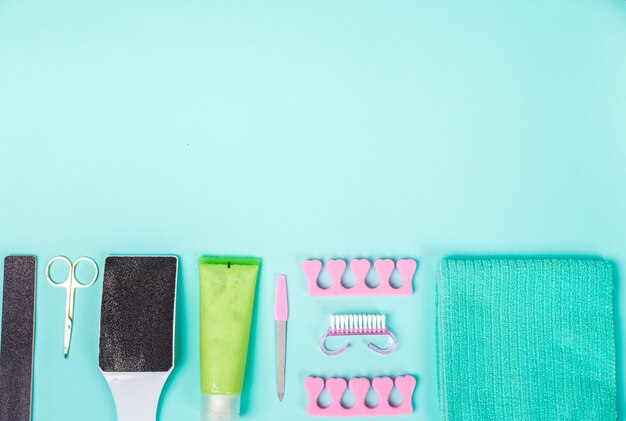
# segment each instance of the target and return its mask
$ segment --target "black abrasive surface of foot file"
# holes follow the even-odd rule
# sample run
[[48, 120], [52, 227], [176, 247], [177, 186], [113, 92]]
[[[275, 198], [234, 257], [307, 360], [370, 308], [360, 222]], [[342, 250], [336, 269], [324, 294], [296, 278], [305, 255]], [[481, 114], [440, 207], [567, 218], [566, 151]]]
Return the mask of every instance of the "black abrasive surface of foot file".
[[36, 281], [36, 256], [7, 256], [4, 261], [4, 272], [2, 306], [2, 327], [0, 343], [0, 421], [29, 421], [31, 417], [31, 404], [33, 349]]
[[99, 366], [103, 372], [167, 372], [173, 365], [173, 359], [175, 300], [178, 258], [174, 256], [109, 256], [105, 262], [101, 312], [99, 354]]

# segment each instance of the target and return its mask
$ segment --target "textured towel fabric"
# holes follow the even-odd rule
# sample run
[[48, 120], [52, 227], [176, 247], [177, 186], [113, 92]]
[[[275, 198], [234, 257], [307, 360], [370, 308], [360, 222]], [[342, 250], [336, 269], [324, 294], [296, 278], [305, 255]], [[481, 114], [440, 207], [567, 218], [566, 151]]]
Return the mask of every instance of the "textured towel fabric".
[[439, 390], [442, 420], [531, 420], [615, 420], [617, 416], [613, 307], [613, 269], [611, 263], [598, 259], [448, 259], [443, 261], [437, 287]]

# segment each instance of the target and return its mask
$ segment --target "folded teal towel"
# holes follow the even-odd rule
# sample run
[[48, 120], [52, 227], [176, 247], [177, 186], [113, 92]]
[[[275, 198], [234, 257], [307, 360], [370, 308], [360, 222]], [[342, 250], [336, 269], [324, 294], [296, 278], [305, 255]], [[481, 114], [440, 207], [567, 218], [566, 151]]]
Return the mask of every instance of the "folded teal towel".
[[444, 260], [441, 267], [437, 290], [439, 390], [442, 420], [532, 421], [545, 420], [616, 420], [616, 381], [613, 306], [613, 267], [609, 262], [598, 259], [455, 259]]

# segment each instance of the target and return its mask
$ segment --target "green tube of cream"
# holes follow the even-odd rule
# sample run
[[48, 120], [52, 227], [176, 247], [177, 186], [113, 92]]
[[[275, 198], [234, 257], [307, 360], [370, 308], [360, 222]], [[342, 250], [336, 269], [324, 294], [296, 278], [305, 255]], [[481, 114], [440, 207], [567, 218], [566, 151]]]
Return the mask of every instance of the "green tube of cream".
[[200, 257], [199, 262], [200, 288], [200, 357], [202, 404], [201, 421], [239, 421], [240, 398], [242, 390], [256, 285], [261, 260], [256, 258]]

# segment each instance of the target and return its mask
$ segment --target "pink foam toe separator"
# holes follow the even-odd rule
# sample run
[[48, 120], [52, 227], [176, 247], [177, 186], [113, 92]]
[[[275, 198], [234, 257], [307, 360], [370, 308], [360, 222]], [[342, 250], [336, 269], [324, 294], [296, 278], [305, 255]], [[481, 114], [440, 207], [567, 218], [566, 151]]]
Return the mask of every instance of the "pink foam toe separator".
[[[413, 284], [412, 280], [417, 267], [416, 261], [412, 259], [399, 259], [396, 265], [392, 259], [379, 259], [374, 261], [374, 268], [380, 283], [374, 287], [369, 286], [364, 282], [372, 266], [368, 259], [354, 259], [350, 261], [350, 269], [356, 279], [353, 287], [345, 287], [340, 283], [346, 269], [346, 261], [342, 259], [330, 259], [324, 264], [331, 279], [331, 285], [327, 288], [322, 288], [317, 283], [323, 263], [319, 260], [307, 260], [302, 263], [302, 267], [309, 284], [308, 295], [315, 296], [372, 296], [376, 295], [391, 296], [407, 296], [413, 293]], [[391, 276], [396, 266], [402, 280], [402, 285], [396, 289], [390, 283]]]
[[325, 265], [327, 271], [331, 279], [331, 290], [341, 286], [341, 280], [346, 268], [346, 264], [345, 260], [339, 259], [333, 260], [328, 260]]
[[[413, 412], [412, 396], [417, 382], [413, 376], [407, 375], [398, 377], [395, 381], [396, 387], [402, 398], [402, 403], [396, 407], [389, 405], [389, 396], [393, 388], [394, 380], [389, 377], [377, 377], [370, 381], [364, 378], [353, 378], [347, 381], [341, 378], [329, 378], [325, 381], [316, 377], [308, 377], [304, 383], [309, 401], [306, 410], [307, 414], [314, 416], [349, 417], [408, 415]], [[349, 408], [341, 406], [341, 399], [348, 385], [355, 399], [354, 405]], [[364, 403], [371, 385], [375, 389], [379, 403], [374, 407], [369, 407]], [[320, 407], [317, 401], [323, 389], [324, 383], [331, 399], [331, 404], [324, 408]]]
[[403, 285], [408, 284], [412, 284], [413, 278], [416, 271], [417, 265], [416, 261], [412, 259], [399, 259], [396, 264], [396, 266], [401, 277], [403, 282]]
[[380, 290], [391, 291], [395, 290], [390, 286], [390, 278], [395, 266], [393, 260], [387, 259], [379, 259], [374, 262], [374, 267], [380, 281], [378, 288], [382, 288]]
[[319, 407], [317, 403], [319, 396], [324, 388], [324, 381], [322, 378], [312, 377], [310, 376], [305, 379], [305, 388], [308, 397], [307, 412], [314, 410]]
[[349, 380], [349, 388], [354, 396], [354, 407], [365, 407], [365, 400], [368, 392], [370, 388], [370, 381], [366, 378], [353, 378]]
[[327, 391], [328, 391], [331, 397], [331, 402], [329, 408], [342, 408], [341, 404], [341, 400], [344, 393], [347, 387], [347, 383], [345, 379], [341, 378], [328, 378], [325, 383]]
[[412, 395], [412, 393], [415, 388], [416, 384], [416, 379], [412, 376], [407, 375], [403, 376], [400, 376], [395, 379], [395, 385], [401, 396], [407, 396]]
[[389, 396], [391, 393], [394, 384], [392, 379], [388, 377], [377, 377], [372, 380], [372, 385], [378, 397], [379, 402], [377, 406], [381, 409], [385, 408], [386, 409], [390, 408], [389, 400]]
[[354, 288], [359, 288], [368, 287], [365, 283], [365, 279], [370, 269], [371, 265], [369, 260], [363, 259], [353, 259], [350, 263], [350, 269], [354, 275], [355, 279], [355, 283]]
[[322, 262], [319, 260], [305, 260], [302, 264], [302, 268], [305, 275], [309, 283], [309, 293], [313, 292], [320, 289], [317, 283], [318, 278], [322, 268]]

